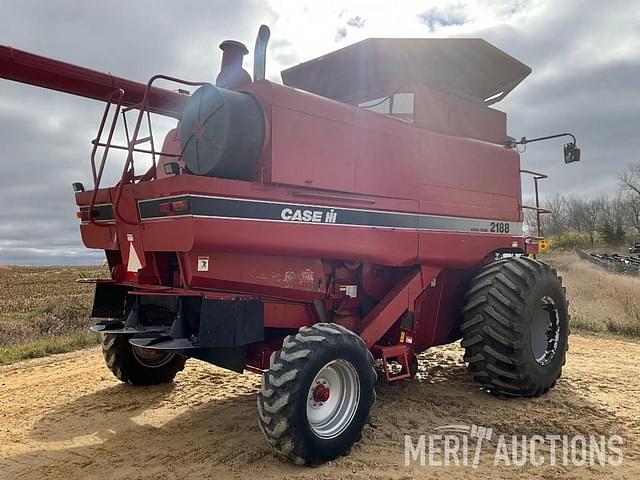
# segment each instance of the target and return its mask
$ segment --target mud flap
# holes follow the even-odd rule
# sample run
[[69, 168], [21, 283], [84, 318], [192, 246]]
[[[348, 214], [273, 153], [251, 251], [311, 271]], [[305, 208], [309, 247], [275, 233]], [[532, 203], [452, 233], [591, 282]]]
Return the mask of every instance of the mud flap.
[[198, 341], [199, 347], [234, 347], [243, 346], [264, 340], [264, 304], [258, 300], [213, 300], [203, 299], [201, 307]]
[[219, 348], [199, 348], [191, 352], [186, 352], [186, 356], [196, 358], [226, 369], [241, 373], [243, 372], [246, 360], [246, 346], [239, 346], [241, 347]]
[[126, 310], [126, 304], [129, 288], [123, 285], [108, 283], [96, 283], [93, 306], [92, 308], [91, 317], [102, 318], [114, 318], [118, 319], [123, 317]]

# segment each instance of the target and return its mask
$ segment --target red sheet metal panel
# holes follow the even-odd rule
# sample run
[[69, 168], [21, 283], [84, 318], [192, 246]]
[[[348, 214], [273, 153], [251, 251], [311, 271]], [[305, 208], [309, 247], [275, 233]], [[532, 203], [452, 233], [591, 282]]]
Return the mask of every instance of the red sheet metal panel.
[[413, 311], [415, 302], [432, 279], [442, 270], [437, 267], [425, 267], [408, 273], [406, 277], [393, 288], [362, 320], [364, 327], [360, 334], [369, 347], [373, 346], [393, 325], [406, 311]]
[[248, 283], [254, 286], [254, 292], [273, 295], [284, 295], [288, 291], [309, 292], [309, 298], [323, 298], [326, 288], [322, 263], [318, 258], [308, 257], [274, 256], [202, 252], [193, 252], [188, 255], [190, 267], [185, 281], [193, 287], [213, 288], [222, 290], [239, 291]]
[[427, 130], [456, 136], [472, 138], [503, 145], [507, 136], [506, 127], [506, 113], [488, 107], [480, 101], [458, 97], [430, 87], [421, 85], [414, 85], [403, 90], [414, 92], [414, 121], [416, 125]]
[[416, 172], [418, 164], [418, 145], [416, 133], [406, 122], [363, 110], [283, 87], [274, 86], [271, 122], [271, 180], [276, 183], [385, 197], [408, 199], [417, 199], [418, 187]]
[[424, 212], [446, 215], [485, 218], [499, 218], [512, 221], [520, 221], [520, 168], [519, 155], [513, 150], [482, 142], [425, 132], [420, 145], [421, 154], [420, 175], [420, 210]]

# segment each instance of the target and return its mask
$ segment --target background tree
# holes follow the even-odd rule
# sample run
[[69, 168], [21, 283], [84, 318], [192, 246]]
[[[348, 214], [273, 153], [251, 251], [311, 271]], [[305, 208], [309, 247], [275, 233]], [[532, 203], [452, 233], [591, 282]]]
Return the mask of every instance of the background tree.
[[612, 223], [609, 218], [605, 218], [599, 227], [598, 232], [604, 242], [607, 246], [614, 246], [616, 239], [616, 235], [614, 227]]
[[632, 228], [635, 234], [640, 234], [640, 161], [636, 163], [629, 165], [626, 170], [620, 174], [619, 179], [623, 201], [625, 205], [627, 222]]
[[603, 207], [606, 202], [605, 198], [602, 197], [583, 201], [583, 216], [585, 229], [589, 237], [590, 245], [594, 246], [597, 227], [602, 215]]
[[[615, 196], [582, 196], [557, 194], [547, 198], [541, 205], [551, 212], [541, 216], [542, 231], [558, 248], [585, 248], [594, 247], [600, 244], [612, 247], [619, 247], [640, 237], [640, 161], [628, 167], [619, 176], [619, 189]], [[537, 235], [536, 211], [525, 209], [524, 216], [525, 228], [529, 235]]]
[[545, 215], [545, 235], [555, 235], [559, 241], [560, 237], [560, 234], [566, 230], [568, 217], [567, 200], [564, 196], [557, 194], [547, 199], [546, 207], [549, 211], [549, 213]]

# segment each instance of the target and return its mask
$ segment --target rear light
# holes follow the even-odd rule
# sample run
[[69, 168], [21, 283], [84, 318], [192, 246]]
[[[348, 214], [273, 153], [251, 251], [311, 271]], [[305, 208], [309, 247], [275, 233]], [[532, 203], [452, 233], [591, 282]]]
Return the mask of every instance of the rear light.
[[191, 213], [191, 208], [189, 200], [185, 199], [181, 200], [160, 203], [158, 206], [160, 213], [167, 216], [185, 214]]
[[[78, 217], [82, 222], [87, 222], [90, 220], [89, 215], [89, 211], [87, 207], [76, 212], [77, 219]], [[100, 215], [100, 211], [98, 209], [94, 208], [92, 212], [93, 219], [96, 220], [98, 219]]]
[[190, 213], [190, 204], [189, 200], [182, 200], [178, 201], [172, 202], [173, 210], [174, 212], [179, 213]]

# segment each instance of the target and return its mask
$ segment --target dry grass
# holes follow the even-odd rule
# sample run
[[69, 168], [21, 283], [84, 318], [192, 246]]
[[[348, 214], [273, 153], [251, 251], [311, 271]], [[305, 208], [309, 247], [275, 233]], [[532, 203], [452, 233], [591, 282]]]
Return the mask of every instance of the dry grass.
[[0, 267], [0, 365], [24, 358], [28, 358], [66, 351], [97, 343], [98, 336], [87, 333], [87, 328], [92, 322], [89, 315], [93, 294], [93, 285], [78, 283], [74, 280], [81, 278], [105, 276], [106, 271], [89, 267]]
[[610, 273], [599, 267], [582, 260], [572, 253], [556, 253], [542, 256], [538, 258], [555, 266], [563, 277], [570, 303], [571, 325], [579, 329], [600, 333], [610, 333], [640, 337], [640, 278], [627, 275]]

